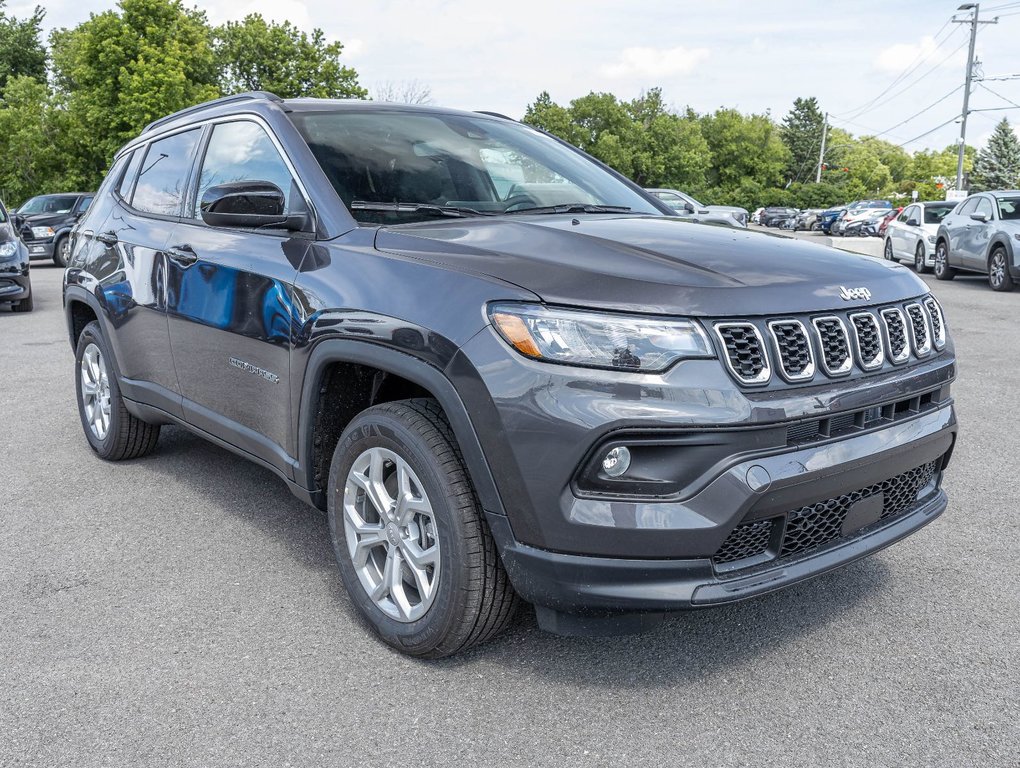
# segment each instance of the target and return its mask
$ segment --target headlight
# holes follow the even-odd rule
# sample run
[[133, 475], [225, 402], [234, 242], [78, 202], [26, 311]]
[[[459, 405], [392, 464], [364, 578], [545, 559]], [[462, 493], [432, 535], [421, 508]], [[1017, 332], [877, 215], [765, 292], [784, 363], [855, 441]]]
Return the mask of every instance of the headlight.
[[493, 325], [506, 342], [521, 354], [534, 359], [576, 366], [647, 372], [664, 371], [679, 359], [715, 357], [708, 339], [700, 326], [692, 320], [685, 320], [625, 315], [531, 305], [502, 303], [489, 305], [489, 316]]
[[0, 258], [8, 258], [14, 256], [17, 251], [16, 243], [10, 241], [0, 243]]
[[34, 239], [44, 239], [52, 237], [54, 234], [54, 229], [50, 227], [32, 227], [31, 229]]
[[935, 244], [936, 240], [936, 236], [931, 234], [927, 235], [927, 241], [932, 244]]

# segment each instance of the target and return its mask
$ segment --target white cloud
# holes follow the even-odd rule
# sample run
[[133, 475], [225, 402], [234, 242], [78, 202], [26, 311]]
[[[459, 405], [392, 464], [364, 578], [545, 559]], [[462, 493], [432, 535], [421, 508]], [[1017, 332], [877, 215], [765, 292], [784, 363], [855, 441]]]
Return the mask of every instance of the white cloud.
[[624, 49], [615, 63], [603, 67], [601, 72], [610, 77], [640, 76], [659, 77], [689, 73], [710, 54], [707, 48], [687, 48], [679, 46], [674, 48], [662, 49], [647, 47], [633, 47]]
[[966, 56], [962, 51], [958, 51], [951, 56], [946, 57], [946, 53], [940, 51], [933, 57], [938, 47], [933, 37], [927, 35], [917, 43], [901, 43], [892, 45], [880, 51], [873, 62], [874, 67], [881, 72], [899, 73], [922, 63], [927, 67], [937, 61], [937, 66], [958, 65], [966, 60]]

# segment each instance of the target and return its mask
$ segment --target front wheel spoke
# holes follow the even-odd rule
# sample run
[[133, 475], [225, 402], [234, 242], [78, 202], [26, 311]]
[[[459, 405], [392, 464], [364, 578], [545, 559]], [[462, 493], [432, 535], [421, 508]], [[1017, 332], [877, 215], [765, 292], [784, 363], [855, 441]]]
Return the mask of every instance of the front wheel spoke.
[[416, 514], [432, 515], [432, 507], [426, 499], [416, 497], [409, 491], [400, 493], [396, 506], [395, 515], [398, 524], [402, 526], [407, 526]]
[[380, 530], [366, 533], [359, 536], [355, 546], [355, 550], [352, 556], [352, 559], [356, 567], [364, 567], [372, 550], [379, 546], [386, 545], [386, 537], [384, 531]]
[[379, 583], [372, 589], [371, 598], [376, 602], [380, 602], [390, 593], [391, 589], [392, 573], [396, 565], [395, 551], [391, 548], [387, 553], [387, 555]]
[[380, 518], [386, 518], [392, 505], [392, 501], [386, 492], [384, 487], [381, 482], [374, 481], [371, 477], [355, 472], [351, 474], [351, 478], [354, 482], [365, 494], [370, 504], [373, 506]]
[[[423, 602], [430, 598], [435, 585], [435, 566], [438, 560], [437, 546], [433, 546], [428, 550], [422, 551], [416, 544], [406, 543], [403, 553], [405, 560], [414, 579], [419, 593]], [[430, 581], [427, 569], [429, 565], [433, 565], [433, 577]]]
[[[98, 394], [99, 388], [95, 382], [87, 380], [83, 374], [82, 389], [83, 393], [87, 396], [94, 396]], [[83, 373], [84, 375], [84, 368]]]
[[397, 607], [402, 617], [409, 618], [411, 611], [411, 607], [407, 597], [404, 584], [403, 567], [403, 560], [398, 549], [392, 551], [392, 559], [394, 564], [389, 574], [388, 582], [389, 586], [389, 593], [391, 598]]

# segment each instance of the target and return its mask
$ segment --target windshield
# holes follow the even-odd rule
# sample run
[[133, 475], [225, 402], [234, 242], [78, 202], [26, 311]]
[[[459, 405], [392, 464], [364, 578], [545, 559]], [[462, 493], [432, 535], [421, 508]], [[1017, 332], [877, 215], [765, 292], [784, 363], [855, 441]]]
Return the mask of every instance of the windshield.
[[924, 224], [938, 224], [953, 210], [955, 204], [950, 205], [930, 206], [924, 206]]
[[69, 213], [78, 199], [77, 195], [44, 195], [32, 198], [19, 209], [18, 213], [27, 215], [40, 214], [56, 214]]
[[1002, 198], [998, 199], [999, 215], [1000, 220], [1020, 220], [1020, 197], [1012, 197], [1010, 198]]
[[[451, 114], [374, 109], [370, 111], [351, 109], [333, 112], [297, 112], [290, 116], [339, 195], [358, 221], [369, 223], [402, 223], [434, 217], [437, 207], [460, 211], [467, 215], [502, 214], [569, 205], [625, 207], [633, 212], [662, 215], [649, 201], [598, 166], [536, 130], [507, 120]], [[430, 205], [431, 210], [415, 208]]]

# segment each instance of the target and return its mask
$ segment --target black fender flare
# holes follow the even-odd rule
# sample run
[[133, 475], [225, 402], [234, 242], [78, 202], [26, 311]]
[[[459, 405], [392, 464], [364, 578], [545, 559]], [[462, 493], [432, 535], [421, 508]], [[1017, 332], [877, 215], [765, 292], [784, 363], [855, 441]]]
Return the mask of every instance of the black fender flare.
[[80, 285], [66, 285], [64, 289], [63, 303], [68, 337], [72, 350], [76, 349], [77, 341], [74, 331], [74, 323], [72, 305], [76, 303], [81, 303], [86, 305], [92, 310], [105, 333], [107, 332], [106, 322], [106, 313], [99, 299], [96, 295]]
[[456, 438], [479, 500], [486, 511], [505, 515], [505, 511], [469, 413], [452, 382], [440, 369], [404, 352], [374, 344], [350, 339], [326, 339], [317, 344], [310, 355], [304, 377], [297, 411], [298, 417], [298, 483], [308, 490], [317, 507], [325, 504], [322, 489], [315, 487], [314, 479], [312, 426], [318, 402], [320, 384], [327, 366], [339, 362], [366, 365], [399, 376], [420, 386], [432, 394], [443, 408]]
[[1013, 266], [1015, 256], [1012, 244], [1009, 237], [1001, 233], [993, 236], [990, 243], [986, 255], [986, 266], [990, 268], [990, 263], [991, 255], [997, 247], [1001, 246], [1005, 249], [1007, 256], [1007, 269]]

